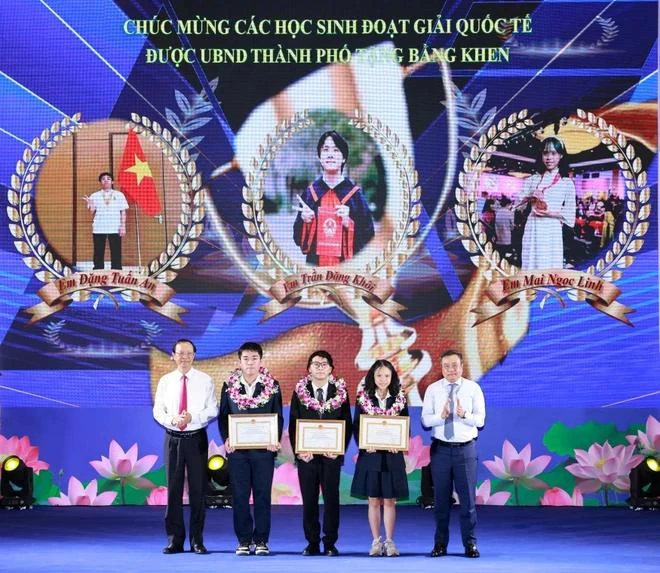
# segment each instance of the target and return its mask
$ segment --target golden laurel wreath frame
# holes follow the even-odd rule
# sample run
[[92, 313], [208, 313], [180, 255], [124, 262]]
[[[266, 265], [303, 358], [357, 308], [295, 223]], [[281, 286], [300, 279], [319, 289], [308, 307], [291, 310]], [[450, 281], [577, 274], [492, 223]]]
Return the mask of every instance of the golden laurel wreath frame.
[[[53, 123], [50, 128], [46, 128], [24, 151], [21, 159], [17, 161], [16, 172], [11, 176], [7, 212], [10, 220], [9, 231], [15, 239], [14, 244], [27, 266], [35, 271], [35, 277], [43, 283], [49, 283], [75, 274], [75, 269], [61, 261], [47, 246], [38, 231], [33, 206], [35, 180], [44, 161], [61, 140], [85, 127], [80, 121], [81, 114], [77, 113], [73, 116]], [[204, 190], [194, 161], [176, 136], [157, 122], [133, 113], [126, 127], [147, 138], [154, 143], [171, 162], [178, 178], [181, 198], [181, 212], [176, 230], [164, 250], [148, 264], [146, 275], [134, 275], [140, 278], [152, 279], [161, 283], [168, 283], [176, 278], [177, 272], [189, 264], [189, 257], [196, 249], [203, 230], [204, 208]], [[72, 292], [67, 295], [68, 299], [77, 302], [87, 301], [94, 292], [109, 297], [115, 306], [119, 306], [113, 294], [119, 292], [124, 300], [131, 302], [140, 301], [141, 297], [138, 291], [120, 287], [104, 288], [98, 285]]]
[[49, 250], [38, 232], [33, 211], [33, 188], [39, 170], [42, 164], [60, 140], [78, 131], [85, 126], [80, 121], [81, 113], [54, 122], [51, 127], [43, 130], [39, 137], [34, 138], [31, 143], [23, 152], [22, 158], [17, 161], [15, 173], [11, 175], [9, 188], [7, 194], [8, 203], [7, 212], [10, 221], [9, 230], [15, 240], [14, 245], [18, 252], [24, 256], [23, 261], [31, 269], [35, 270], [35, 276], [42, 282], [47, 282], [73, 274], [73, 269], [63, 263]]
[[[296, 274], [300, 270], [274, 241], [264, 217], [264, 187], [269, 168], [280, 149], [293, 135], [315, 125], [305, 111], [297, 113], [277, 126], [274, 134], [268, 134], [252, 159], [245, 174], [245, 184], [242, 189], [244, 228], [248, 236], [248, 241], [262, 267], [261, 272], [257, 271], [260, 280], [253, 281], [267, 297], [272, 295], [267, 291], [263, 291], [263, 285], [270, 287], [287, 276]], [[421, 211], [421, 189], [414, 161], [407, 148], [395, 133], [379, 119], [356, 109], [349, 123], [377, 141], [390, 156], [392, 163], [398, 171], [401, 198], [404, 205], [383, 250], [364, 265], [363, 272], [370, 275], [383, 275], [388, 281], [408, 259], [416, 244], [415, 237], [420, 228], [419, 218]], [[305, 307], [331, 306], [337, 303], [340, 297], [330, 297], [334, 302], [329, 304], [326, 295], [299, 300], [298, 305]], [[332, 292], [333, 288], [329, 285], [317, 286], [308, 289]], [[397, 191], [388, 189], [388, 194]]]
[[[612, 283], [622, 276], [624, 270], [634, 262], [634, 256], [643, 246], [643, 237], [649, 229], [648, 219], [651, 212], [650, 198], [651, 194], [647, 181], [647, 175], [634, 148], [616, 128], [591, 112], [576, 109], [576, 117], [568, 121], [593, 135], [612, 152], [619, 165], [626, 189], [626, 209], [622, 229], [605, 254], [582, 272]], [[454, 210], [458, 220], [457, 225], [465, 249], [470, 253], [472, 262], [478, 267], [487, 280], [515, 276], [521, 270], [501, 257], [487, 237], [476, 210], [476, 186], [489, 158], [499, 145], [522, 130], [527, 129], [535, 123], [528, 117], [528, 110], [524, 109], [494, 123], [471, 149], [469, 157], [465, 159], [455, 194], [456, 202]], [[580, 290], [562, 287], [554, 288], [546, 286], [539, 288], [530, 287], [527, 292], [531, 300], [540, 291], [558, 298], [564, 303], [557, 291], [566, 291], [568, 297], [577, 301], [585, 300], [588, 296]]]

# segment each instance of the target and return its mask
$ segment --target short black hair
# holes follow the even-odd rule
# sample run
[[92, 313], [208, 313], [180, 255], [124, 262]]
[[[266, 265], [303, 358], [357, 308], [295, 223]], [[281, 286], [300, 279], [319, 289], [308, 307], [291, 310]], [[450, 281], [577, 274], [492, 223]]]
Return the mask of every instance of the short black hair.
[[176, 353], [176, 348], [178, 344], [185, 343], [189, 343], [192, 347], [194, 352], [196, 353], [196, 347], [194, 343], [194, 342], [189, 339], [185, 338], [180, 338], [173, 344], [172, 349], [172, 354]]
[[342, 164], [342, 171], [348, 159], [349, 153], [349, 146], [347, 142], [339, 133], [334, 130], [330, 130], [325, 132], [321, 135], [317, 144], [317, 155], [320, 159], [321, 150], [327, 138], [330, 137], [336, 146], [341, 152], [344, 160]]
[[238, 350], [238, 354], [239, 360], [244, 352], [254, 352], [258, 353], [259, 357], [262, 358], [263, 356], [263, 349], [261, 345], [255, 342], [248, 341], [242, 344]]
[[322, 350], [317, 350], [310, 355], [308, 359], [307, 366], [308, 371], [311, 366], [312, 361], [316, 356], [326, 359], [331, 368], [334, 368], [333, 359], [329, 352]]
[[440, 361], [446, 357], [451, 356], [458, 356], [462, 364], [463, 360], [463, 354], [458, 351], [453, 349], [449, 349], [443, 353], [442, 354], [440, 358]]
[[114, 178], [112, 174], [113, 173], [108, 172], [102, 172], [98, 177], [98, 179], [99, 183], [104, 176], [109, 176], [114, 182]]
[[400, 380], [397, 372], [392, 363], [383, 359], [375, 361], [369, 370], [365, 378], [365, 392], [370, 396], [374, 396], [376, 392], [375, 376], [378, 369], [383, 368], [387, 368], [391, 373], [391, 380], [389, 388], [389, 392], [391, 396], [396, 397], [400, 390]]

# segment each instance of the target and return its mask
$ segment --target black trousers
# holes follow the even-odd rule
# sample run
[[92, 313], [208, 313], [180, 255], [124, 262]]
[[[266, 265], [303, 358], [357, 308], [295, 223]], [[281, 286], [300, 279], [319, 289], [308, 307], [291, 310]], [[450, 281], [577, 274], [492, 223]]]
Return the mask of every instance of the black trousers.
[[165, 439], [165, 453], [168, 488], [168, 503], [165, 518], [165, 527], [169, 543], [179, 546], [183, 546], [186, 536], [183, 513], [183, 502], [184, 476], [187, 469], [187, 476], [190, 510], [190, 533], [189, 537], [191, 545], [203, 543], [203, 530], [205, 518], [205, 502], [204, 498], [207, 478], [208, 438], [206, 428], [193, 433], [179, 432], [167, 433]]
[[103, 234], [93, 233], [93, 256], [94, 270], [104, 270], [105, 246], [106, 238], [110, 246], [111, 260], [111, 269], [122, 270], [122, 251], [121, 238], [118, 233], [110, 234]]
[[315, 456], [313, 460], [309, 462], [297, 461], [298, 474], [303, 502], [303, 527], [306, 540], [310, 543], [318, 544], [321, 540], [321, 526], [319, 520], [319, 486], [322, 492], [324, 501], [323, 530], [323, 541], [325, 545], [335, 544], [338, 538], [339, 521], [340, 516], [339, 489], [341, 466], [341, 459], [332, 459], [319, 456]]
[[[271, 451], [259, 449], [260, 450], [238, 450], [229, 455], [229, 469], [232, 491], [233, 519], [235, 534], [240, 544], [248, 545], [252, 543], [268, 543], [271, 526], [271, 494], [275, 457]], [[253, 496], [254, 510], [254, 521], [251, 515], [249, 501], [251, 492]]]

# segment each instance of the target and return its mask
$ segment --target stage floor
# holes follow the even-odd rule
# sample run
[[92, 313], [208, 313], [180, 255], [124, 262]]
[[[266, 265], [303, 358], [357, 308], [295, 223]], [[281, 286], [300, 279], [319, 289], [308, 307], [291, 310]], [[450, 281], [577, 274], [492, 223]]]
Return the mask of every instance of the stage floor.
[[362, 573], [401, 569], [405, 571], [519, 573], [573, 573], [658, 572], [660, 560], [660, 512], [635, 512], [626, 508], [480, 507], [478, 535], [481, 559], [468, 560], [463, 555], [456, 511], [452, 516], [452, 537], [446, 558], [428, 558], [433, 542], [433, 513], [413, 506], [398, 507], [396, 541], [402, 555], [397, 558], [369, 558], [367, 554], [371, 540], [367, 523], [366, 506], [346, 506], [342, 508], [338, 557], [301, 557], [304, 544], [300, 506], [274, 506], [270, 546], [272, 553], [267, 557], [239, 557], [234, 555], [236, 540], [233, 534], [231, 510], [208, 510], [204, 541], [211, 554], [202, 556], [192, 554], [162, 555], [161, 550], [166, 543], [163, 526], [164, 508], [143, 506], [107, 507], [39, 507], [29, 510], [0, 511], [0, 571], [15, 572], [81, 573], [94, 572], [199, 572], [220, 571], [227, 567], [234, 573], [251, 572], [258, 568], [265, 573], [283, 573], [304, 567], [318, 573], [357, 569]]

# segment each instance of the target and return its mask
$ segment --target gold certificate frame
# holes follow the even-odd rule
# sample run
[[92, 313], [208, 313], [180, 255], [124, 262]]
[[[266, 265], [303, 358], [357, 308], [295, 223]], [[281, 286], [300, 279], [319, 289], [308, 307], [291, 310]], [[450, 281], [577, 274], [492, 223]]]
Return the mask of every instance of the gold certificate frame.
[[338, 455], [343, 455], [345, 451], [345, 433], [346, 429], [344, 420], [318, 420], [298, 419], [296, 422], [296, 434], [295, 453], [330, 453]]
[[267, 448], [267, 447], [278, 443], [278, 414], [235, 414], [228, 416], [229, 424], [229, 442], [233, 448], [238, 449]]
[[407, 451], [409, 447], [409, 435], [410, 421], [408, 416], [390, 416], [362, 415], [360, 419], [360, 427], [358, 445], [360, 449], [390, 450], [403, 451]]

